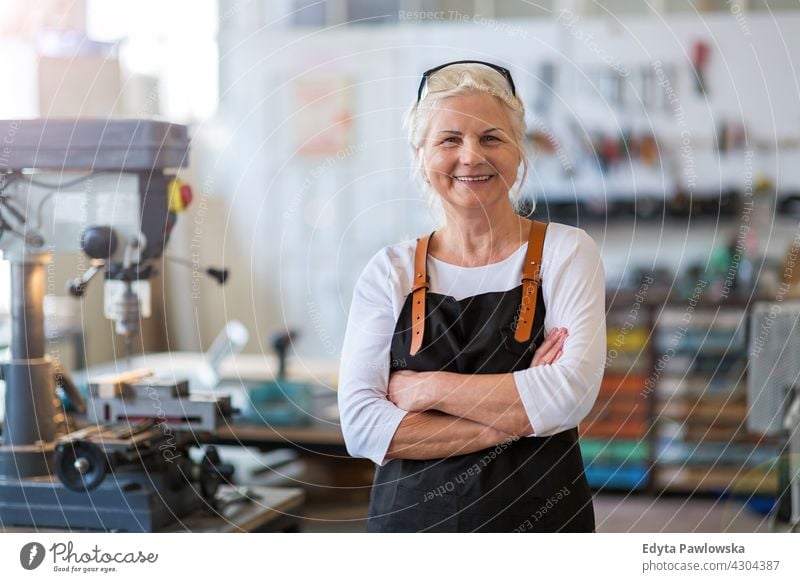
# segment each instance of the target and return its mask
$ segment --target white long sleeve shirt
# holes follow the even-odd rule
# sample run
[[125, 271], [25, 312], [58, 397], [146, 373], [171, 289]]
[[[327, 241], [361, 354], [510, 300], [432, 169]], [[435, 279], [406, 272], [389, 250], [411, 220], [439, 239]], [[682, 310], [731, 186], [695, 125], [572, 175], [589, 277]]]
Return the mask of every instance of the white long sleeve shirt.
[[[605, 289], [604, 271], [596, 244], [584, 230], [551, 222], [544, 243], [541, 272], [543, 300], [546, 308], [545, 331], [562, 326], [570, 331], [561, 357], [554, 365], [533, 367], [513, 373], [515, 383], [535, 436], [546, 436], [577, 426], [594, 404], [603, 374], [606, 354]], [[385, 456], [398, 426], [407, 412], [397, 407], [386, 398], [390, 369], [390, 347], [397, 319], [412, 285], [416, 240], [411, 240], [383, 248], [369, 261], [355, 286], [343, 347], [338, 389], [338, 398], [341, 424], [348, 452], [353, 456], [369, 458], [380, 466], [388, 462]], [[459, 267], [428, 256], [429, 291], [451, 296], [458, 300], [483, 293], [507, 291], [521, 284], [522, 267], [528, 243], [501, 262], [479, 267]]]

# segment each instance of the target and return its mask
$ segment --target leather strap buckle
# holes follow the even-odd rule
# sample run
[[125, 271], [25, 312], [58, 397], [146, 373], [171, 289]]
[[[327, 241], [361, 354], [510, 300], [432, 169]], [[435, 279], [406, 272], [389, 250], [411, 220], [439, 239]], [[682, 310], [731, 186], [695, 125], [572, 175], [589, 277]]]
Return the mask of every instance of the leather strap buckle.
[[536, 308], [536, 301], [539, 288], [542, 282], [540, 274], [544, 241], [548, 224], [537, 221], [532, 221], [530, 232], [528, 248], [521, 278], [523, 296], [519, 311], [521, 316], [515, 331], [515, 339], [519, 342], [526, 342], [530, 340]]
[[410, 351], [411, 356], [415, 355], [421, 347], [424, 336], [425, 304], [426, 294], [429, 287], [429, 279], [427, 275], [427, 254], [429, 242], [433, 232], [431, 235], [418, 239], [415, 254], [415, 283], [412, 289], [413, 302], [412, 303], [412, 337]]

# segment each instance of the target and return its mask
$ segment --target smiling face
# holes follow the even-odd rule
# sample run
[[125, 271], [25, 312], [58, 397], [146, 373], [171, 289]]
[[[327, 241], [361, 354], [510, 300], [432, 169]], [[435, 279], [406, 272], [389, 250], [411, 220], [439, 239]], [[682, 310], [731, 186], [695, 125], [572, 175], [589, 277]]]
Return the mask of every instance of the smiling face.
[[452, 209], [464, 209], [487, 208], [494, 205], [508, 203], [508, 194], [516, 179], [520, 163], [520, 154], [512, 136], [511, 124], [507, 111], [499, 100], [484, 92], [475, 92], [444, 99], [432, 114], [421, 152], [425, 176], [441, 198], [443, 205]]

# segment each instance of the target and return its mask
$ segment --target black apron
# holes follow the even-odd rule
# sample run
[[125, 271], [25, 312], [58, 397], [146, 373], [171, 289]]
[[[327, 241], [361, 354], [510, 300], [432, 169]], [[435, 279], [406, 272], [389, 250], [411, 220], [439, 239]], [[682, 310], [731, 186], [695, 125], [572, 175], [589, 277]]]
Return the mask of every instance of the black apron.
[[[469, 454], [431, 460], [394, 459], [377, 469], [370, 498], [368, 532], [593, 532], [595, 527], [592, 501], [579, 448], [577, 428], [546, 437], [525, 437]], [[411, 293], [406, 299], [395, 328], [390, 353], [391, 370], [446, 371], [462, 374], [491, 374], [508, 373], [529, 368], [535, 350], [543, 340], [545, 310], [542, 293], [538, 293], [531, 341], [522, 344], [515, 339], [512, 325], [521, 301], [521, 285], [509, 291], [486, 293], [460, 300], [428, 291], [425, 309], [425, 342], [417, 354], [410, 356], [412, 328]]]

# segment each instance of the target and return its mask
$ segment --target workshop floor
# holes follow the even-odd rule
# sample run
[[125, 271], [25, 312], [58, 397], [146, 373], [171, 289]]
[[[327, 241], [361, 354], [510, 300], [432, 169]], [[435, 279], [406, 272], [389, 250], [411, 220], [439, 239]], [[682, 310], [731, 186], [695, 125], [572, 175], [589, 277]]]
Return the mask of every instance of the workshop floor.
[[[597, 531], [609, 533], [630, 532], [669, 532], [674, 533], [697, 532], [767, 532], [769, 524], [767, 518], [736, 502], [707, 498], [660, 497], [613, 495], [596, 495], [594, 500]], [[302, 530], [306, 532], [365, 532], [366, 503], [328, 503], [318, 502], [307, 504], [305, 510], [306, 518], [302, 520]]]

